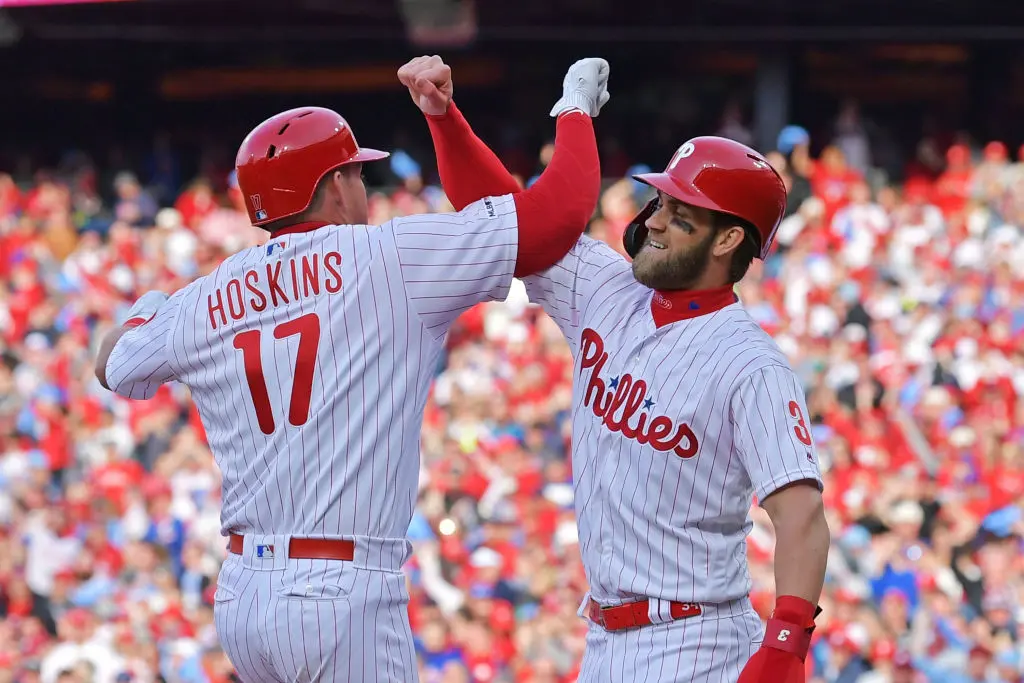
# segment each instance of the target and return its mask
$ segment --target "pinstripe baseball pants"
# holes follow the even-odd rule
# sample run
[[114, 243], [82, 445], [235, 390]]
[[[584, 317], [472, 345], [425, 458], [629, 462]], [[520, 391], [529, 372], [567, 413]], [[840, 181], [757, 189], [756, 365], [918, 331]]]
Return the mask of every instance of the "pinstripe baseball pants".
[[[578, 683], [735, 683], [748, 659], [760, 646], [763, 635], [763, 624], [746, 598], [719, 605], [703, 605], [704, 613], [699, 617], [654, 624], [630, 630], [609, 632], [597, 624], [590, 623]], [[579, 613], [585, 614], [586, 600]]]
[[[355, 557], [353, 561], [289, 559], [286, 554], [289, 536], [247, 536], [242, 556], [229, 554], [221, 569], [215, 596], [215, 622], [221, 644], [242, 680], [248, 683], [290, 683], [328, 681], [342, 683], [414, 683], [419, 679], [407, 608], [409, 597], [401, 568], [408, 556], [408, 545], [404, 540], [355, 539]], [[264, 550], [258, 555], [255, 549], [261, 545]]]

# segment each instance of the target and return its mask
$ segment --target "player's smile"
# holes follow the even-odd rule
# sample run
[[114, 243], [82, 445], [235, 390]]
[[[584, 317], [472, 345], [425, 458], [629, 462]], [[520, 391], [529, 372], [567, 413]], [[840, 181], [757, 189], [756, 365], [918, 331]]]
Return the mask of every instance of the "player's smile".
[[633, 261], [633, 274], [640, 283], [655, 289], [670, 289], [687, 288], [704, 270], [709, 256], [714, 234], [710, 227], [710, 213], [706, 210], [688, 205], [659, 192], [659, 205], [646, 220], [647, 234], [642, 246]]

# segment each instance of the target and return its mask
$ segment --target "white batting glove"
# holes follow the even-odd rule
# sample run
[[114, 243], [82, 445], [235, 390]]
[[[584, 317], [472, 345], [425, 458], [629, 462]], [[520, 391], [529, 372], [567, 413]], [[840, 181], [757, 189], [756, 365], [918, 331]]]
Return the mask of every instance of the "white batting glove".
[[557, 118], [561, 114], [573, 109], [578, 109], [592, 117], [598, 116], [600, 109], [606, 104], [610, 97], [607, 89], [607, 85], [610, 68], [608, 62], [601, 58], [585, 58], [574, 63], [568, 70], [563, 81], [563, 93], [561, 98], [552, 108], [550, 115]]
[[128, 312], [126, 321], [139, 320], [149, 321], [169, 297], [168, 295], [162, 292], [153, 290], [145, 293], [135, 302]]

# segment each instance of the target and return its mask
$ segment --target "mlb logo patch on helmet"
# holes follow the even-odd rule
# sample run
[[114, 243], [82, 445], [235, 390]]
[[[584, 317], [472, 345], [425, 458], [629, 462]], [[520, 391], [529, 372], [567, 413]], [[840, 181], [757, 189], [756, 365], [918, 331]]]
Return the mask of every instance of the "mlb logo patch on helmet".
[[262, 199], [260, 194], [254, 194], [250, 196], [250, 200], [253, 207], [255, 217], [258, 221], [266, 219], [268, 215], [262, 206]]

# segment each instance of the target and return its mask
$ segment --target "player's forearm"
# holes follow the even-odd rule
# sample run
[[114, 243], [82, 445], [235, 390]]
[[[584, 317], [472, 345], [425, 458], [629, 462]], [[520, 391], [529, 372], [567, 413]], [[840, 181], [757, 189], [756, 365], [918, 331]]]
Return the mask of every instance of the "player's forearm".
[[592, 119], [580, 111], [571, 111], [559, 116], [556, 128], [555, 150], [550, 163], [537, 181], [529, 189], [514, 195], [517, 211], [519, 240], [515, 276], [520, 277], [543, 271], [552, 266], [568, 252], [582, 235], [598, 201], [601, 183], [599, 158]]
[[434, 146], [442, 188], [457, 211], [461, 210], [473, 202], [488, 196], [498, 196], [518, 192], [522, 189], [494, 153], [474, 132], [455, 104], [451, 102], [446, 113], [440, 116], [426, 115]]
[[798, 486], [798, 496], [773, 518], [776, 533], [775, 564], [776, 594], [780, 596], [793, 596], [805, 600], [813, 605], [817, 605], [823, 585], [830, 542], [830, 534], [825, 517], [821, 497], [818, 491], [808, 486]]

